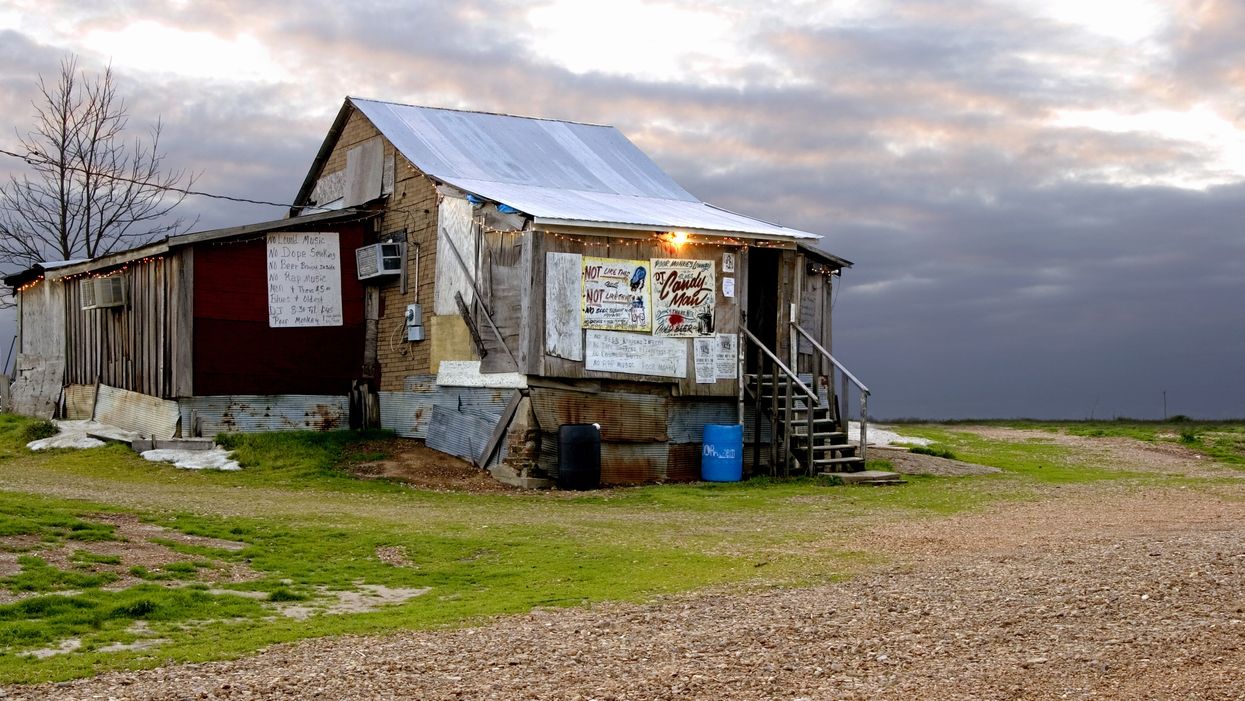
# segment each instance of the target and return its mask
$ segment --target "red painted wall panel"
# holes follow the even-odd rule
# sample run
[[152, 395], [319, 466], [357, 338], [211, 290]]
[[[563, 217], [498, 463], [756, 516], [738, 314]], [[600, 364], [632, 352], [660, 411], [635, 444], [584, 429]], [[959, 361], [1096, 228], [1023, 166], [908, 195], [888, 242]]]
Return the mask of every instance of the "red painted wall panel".
[[339, 232], [343, 326], [324, 327], [270, 328], [268, 322], [267, 251], [265, 236], [244, 241], [197, 243], [194, 252], [194, 393], [199, 396], [230, 394], [316, 394], [345, 395], [361, 373], [364, 339], [364, 288], [354, 275], [354, 250], [364, 243], [364, 232], [362, 224], [323, 226], [321, 230]]

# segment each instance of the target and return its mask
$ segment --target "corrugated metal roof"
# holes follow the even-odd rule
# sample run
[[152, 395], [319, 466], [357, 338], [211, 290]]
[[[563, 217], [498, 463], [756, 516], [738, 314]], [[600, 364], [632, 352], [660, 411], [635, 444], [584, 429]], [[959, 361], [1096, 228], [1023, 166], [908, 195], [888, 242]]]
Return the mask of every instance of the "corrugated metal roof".
[[509, 205], [547, 223], [564, 222], [584, 226], [618, 224], [666, 229], [689, 229], [793, 240], [817, 240], [820, 236], [726, 211], [704, 203], [681, 187], [614, 127], [484, 113], [432, 108], [348, 98], [406, 158], [427, 175], [484, 198]]

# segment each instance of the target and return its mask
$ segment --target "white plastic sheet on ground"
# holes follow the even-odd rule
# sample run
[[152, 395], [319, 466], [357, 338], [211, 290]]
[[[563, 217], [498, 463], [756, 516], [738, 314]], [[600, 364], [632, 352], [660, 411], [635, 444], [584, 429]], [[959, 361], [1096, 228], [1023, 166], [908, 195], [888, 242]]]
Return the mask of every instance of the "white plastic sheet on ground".
[[176, 467], [186, 469], [212, 469], [230, 471], [241, 470], [240, 466], [235, 460], [231, 459], [232, 452], [217, 446], [209, 450], [192, 450], [158, 449], [145, 451], [140, 454], [144, 459], [155, 462], [166, 462], [171, 463]]
[[90, 420], [56, 420], [52, 422], [61, 430], [57, 435], [27, 443], [28, 448], [35, 451], [57, 448], [78, 449], [92, 448], [104, 445], [104, 441], [87, 434], [92, 434], [126, 442], [139, 438], [139, 434], [121, 429], [117, 427]]
[[[872, 446], [884, 447], [898, 444], [917, 445], [924, 446], [933, 442], [928, 439], [918, 437], [904, 436], [875, 424], [870, 424], [867, 432], [868, 444]], [[860, 438], [860, 422], [849, 422], [848, 431], [848, 442], [858, 443]]]
[[[124, 430], [114, 426], [89, 420], [79, 420], [71, 421], [57, 420], [52, 422], [61, 430], [57, 435], [27, 443], [27, 447], [35, 451], [60, 448], [71, 449], [83, 449], [103, 446], [106, 442], [92, 436], [96, 435], [127, 443], [142, 437], [139, 433]], [[217, 446], [209, 450], [185, 450], [163, 449], [145, 451], [141, 454], [144, 459], [156, 462], [167, 462], [184, 469], [212, 469], [232, 471], [241, 469], [239, 464], [231, 458], [232, 453]]]

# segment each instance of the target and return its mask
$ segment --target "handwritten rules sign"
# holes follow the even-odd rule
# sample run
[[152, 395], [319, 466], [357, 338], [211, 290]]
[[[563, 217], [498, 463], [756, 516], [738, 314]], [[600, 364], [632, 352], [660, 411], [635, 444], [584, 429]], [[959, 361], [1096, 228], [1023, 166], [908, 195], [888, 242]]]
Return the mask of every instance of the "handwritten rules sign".
[[711, 260], [679, 259], [652, 259], [653, 336], [680, 337], [712, 336], [714, 332], [715, 284], [715, 262]]
[[334, 232], [318, 233], [275, 233], [267, 235], [267, 269], [269, 312], [269, 325], [274, 328], [293, 327], [338, 326], [343, 325], [341, 285], [340, 250], [338, 234]]
[[589, 370], [681, 378], [687, 376], [687, 342], [679, 339], [660, 338], [639, 334], [589, 330], [586, 335], [585, 367]]
[[590, 257], [584, 256], [583, 261], [582, 286], [582, 327], [588, 329], [599, 329], [647, 332], [651, 330], [649, 261]]

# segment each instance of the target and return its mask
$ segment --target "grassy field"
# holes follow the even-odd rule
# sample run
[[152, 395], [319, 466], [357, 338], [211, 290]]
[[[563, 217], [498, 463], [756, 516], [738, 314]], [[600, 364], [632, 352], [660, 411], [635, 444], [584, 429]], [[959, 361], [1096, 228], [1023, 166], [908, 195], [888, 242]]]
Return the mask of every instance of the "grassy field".
[[[1175, 483], [1179, 478], [1087, 465], [1063, 447], [1042, 441], [992, 443], [950, 426], [904, 426], [903, 432], [931, 438], [958, 457], [1000, 467], [1002, 474], [972, 478], [913, 478], [898, 488], [846, 487], [815, 479], [640, 487], [577, 494], [433, 492], [382, 481], [355, 480], [344, 467], [362, 457], [350, 449], [375, 434], [273, 434], [228, 438], [245, 469], [233, 473], [185, 471], [144, 461], [122, 446], [34, 454], [23, 447], [33, 422], [0, 414], [0, 603], [0, 683], [66, 679], [106, 670], [235, 657], [273, 643], [317, 636], [469, 624], [494, 615], [611, 600], [640, 601], [689, 590], [798, 586], [835, 581], [884, 560], [886, 554], [862, 549], [852, 535], [899, 520], [938, 518], [1008, 500], [1034, 498], [1056, 485]], [[1242, 427], [1200, 432], [1190, 441], [1240, 460]], [[1147, 440], [1182, 440], [1157, 427]]]

